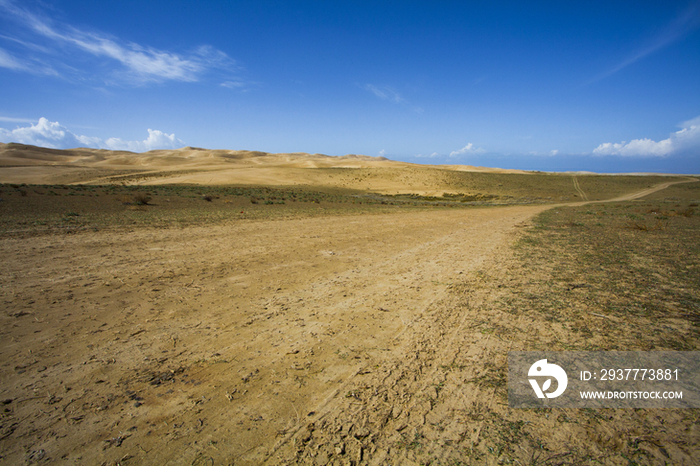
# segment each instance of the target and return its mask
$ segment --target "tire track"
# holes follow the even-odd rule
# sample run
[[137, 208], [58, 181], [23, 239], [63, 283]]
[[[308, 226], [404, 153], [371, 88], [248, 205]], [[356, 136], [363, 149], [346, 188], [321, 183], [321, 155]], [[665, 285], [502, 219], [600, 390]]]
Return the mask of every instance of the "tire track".
[[574, 187], [583, 201], [588, 201], [588, 197], [580, 187], [578, 180], [576, 176], [572, 176]]
[[[498, 372], [509, 349], [518, 349], [531, 324], [488, 305], [500, 296], [508, 298], [507, 281], [521, 266], [508, 268], [511, 243], [518, 226], [552, 205], [403, 212], [390, 214], [235, 223], [182, 229], [92, 232], [81, 235], [2, 240], [0, 248], [8, 259], [0, 280], [5, 286], [4, 302], [16, 313], [4, 315], [8, 336], [1, 356], [16, 363], [3, 367], [5, 397], [24, 401], [17, 404], [18, 428], [3, 441], [5, 459], [18, 464], [27, 456], [22, 442], [30, 440], [56, 458], [65, 453], [77, 464], [115, 463], [129, 454], [140, 464], [227, 464], [233, 458], [237, 464], [419, 463], [429, 457], [444, 463], [463, 461], [466, 451], [483, 449], [490, 427], [483, 415], [498, 403], [504, 375]], [[610, 201], [634, 199], [675, 184], [671, 182]], [[23, 400], [23, 390], [62, 395]], [[36, 313], [30, 326], [14, 328], [28, 312]], [[46, 418], [47, 405], [62, 417]], [[87, 386], [83, 394], [63, 388]]]
[[[407, 457], [395, 458], [391, 452], [392, 446], [416, 435], [426, 424], [426, 416], [435, 415], [432, 404], [438, 401], [440, 387], [447, 386], [445, 367], [460, 366], [459, 375], [466, 380], [476, 377], [484, 359], [491, 359], [501, 352], [501, 340], [481, 331], [481, 327], [491, 321], [503, 320], [503, 316], [478, 315], [485, 295], [464, 289], [463, 285], [450, 284], [445, 290], [426, 290], [431, 296], [424, 306], [413, 312], [414, 318], [399, 332], [388, 339], [387, 346], [393, 350], [387, 355], [375, 355], [354, 371], [338, 390], [312, 411], [314, 415], [300, 423], [273, 447], [265, 461], [269, 464], [305, 462], [303, 458], [321, 456], [320, 465], [338, 453], [334, 448], [347, 449], [353, 461], [368, 460], [371, 465], [390, 460], [410, 461]], [[438, 257], [433, 263], [461, 263], [467, 266], [462, 275], [476, 285], [498, 268], [509, 249], [501, 247], [519, 224], [547, 206], [521, 210], [501, 211], [489, 220], [473, 223], [462, 231], [451, 234], [430, 245], [421, 245], [395, 259], [408, 269], [424, 268], [423, 275], [445, 276], [445, 265], [438, 268], [431, 264], [430, 257]], [[466, 398], [457, 396], [460, 405], [483, 404], [481, 391], [475, 391]], [[374, 270], [373, 276], [390, 278], [394, 273], [390, 267], [385, 271]], [[477, 443], [480, 430], [477, 422], [473, 428], [476, 435], [470, 440]], [[456, 394], [461, 383], [450, 382], [449, 387]], [[365, 441], [364, 431], [374, 432], [371, 440]], [[483, 394], [487, 404], [492, 402], [492, 394]], [[455, 458], [459, 455], [456, 450], [451, 453]], [[465, 429], [458, 435], [468, 435]]]
[[[510, 249], [481, 250], [485, 259], [452, 287], [427, 305], [416, 320], [394, 339], [393, 357], [368, 360], [315, 415], [298, 426], [294, 432], [276, 445], [266, 459], [265, 464], [340, 464], [348, 460], [353, 464], [421, 464], [427, 461], [455, 464], [474, 460], [475, 450], [485, 450], [480, 437], [487, 421], [484, 413], [493, 412], [497, 392], [505, 376], [494, 369], [505, 366], [504, 358], [509, 350], [521, 350], [522, 335], [530, 332], [532, 323], [496, 310], [490, 304], [496, 299], [493, 287], [500, 287], [519, 266], [513, 262]], [[623, 196], [614, 200], [636, 199], [676, 183], [665, 183], [643, 191]], [[591, 203], [574, 178], [576, 187], [586, 202]], [[446, 240], [460, 241], [460, 236], [450, 235]], [[506, 237], [500, 235], [500, 244], [505, 244]], [[510, 230], [505, 224], [497, 228]]]
[[658, 184], [647, 189], [640, 191], [624, 195], [610, 199], [580, 202], [561, 204], [555, 205], [551, 207], [556, 207], [560, 205], [567, 205], [578, 206], [593, 203], [603, 203], [620, 202], [643, 198], [646, 196], [667, 188], [673, 185], [678, 184], [691, 183], [700, 181], [698, 178], [686, 178], [684, 180]]

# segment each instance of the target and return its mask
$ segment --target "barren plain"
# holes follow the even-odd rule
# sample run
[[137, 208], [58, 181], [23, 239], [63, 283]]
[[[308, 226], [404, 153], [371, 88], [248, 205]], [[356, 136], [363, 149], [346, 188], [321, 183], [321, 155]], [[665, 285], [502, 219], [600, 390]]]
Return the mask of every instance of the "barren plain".
[[62, 152], [9, 143], [0, 147], [0, 302], [0, 385], [1, 389], [0, 464], [180, 465], [329, 464], [540, 464], [697, 464], [700, 434], [700, 410], [605, 409], [513, 410], [507, 405], [506, 360], [508, 350], [698, 350], [700, 323], [700, 185], [694, 177], [552, 174], [467, 167], [420, 166], [361, 156], [340, 157], [194, 149], [133, 154], [81, 149]]

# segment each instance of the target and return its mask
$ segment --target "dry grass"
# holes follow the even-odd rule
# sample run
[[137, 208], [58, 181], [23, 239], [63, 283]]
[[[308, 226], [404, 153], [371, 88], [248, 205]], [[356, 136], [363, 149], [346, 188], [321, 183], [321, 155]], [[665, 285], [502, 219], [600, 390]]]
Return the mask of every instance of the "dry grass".
[[[101, 229], [184, 227], [189, 225], [216, 224], [261, 219], [279, 219], [401, 211], [423, 208], [466, 208], [473, 207], [455, 200], [400, 200], [389, 197], [350, 190], [321, 188], [219, 187], [185, 186], [153, 186], [144, 191], [144, 187], [115, 185], [104, 186], [76, 185], [0, 185], [0, 235], [32, 235], [65, 232], [71, 233]], [[66, 212], [75, 212], [80, 215], [66, 220]]]
[[[492, 301], [484, 307], [534, 324], [528, 332], [520, 333], [506, 320], [493, 328], [497, 335], [516, 341], [511, 350], [648, 351], [696, 351], [700, 349], [700, 217], [691, 207], [700, 197], [698, 186], [677, 187], [684, 195], [615, 204], [555, 208], [540, 215], [516, 244], [517, 262], [512, 264], [508, 282], [492, 279]], [[529, 464], [632, 464], [636, 465], [679, 464], [700, 452], [697, 433], [700, 428], [700, 409], [597, 409], [564, 409], [508, 410], [506, 392], [495, 390], [500, 403], [480, 414], [487, 420], [483, 435], [488, 445], [487, 452], [477, 456], [481, 460], [509, 464], [522, 463], [524, 451], [530, 451]]]
[[[528, 263], [529, 279], [525, 288], [509, 296], [510, 305], [563, 327], [558, 341], [541, 341], [540, 335], [534, 337], [533, 346], [553, 345], [550, 349], [641, 350], [697, 350], [700, 345], [700, 251], [700, 215], [688, 214], [689, 200], [681, 201], [653, 202], [640, 201], [610, 205], [558, 208], [540, 214], [535, 228], [520, 240], [518, 247], [521, 260]], [[590, 318], [595, 314], [609, 316], [603, 321]], [[667, 211], [680, 213], [676, 215], [663, 215]], [[571, 283], [587, 285], [572, 287]], [[536, 294], [537, 300], [527, 298]]]
[[[321, 463], [317, 452], [327, 448], [332, 456], [361, 444], [363, 453], [376, 460], [386, 450], [386, 460], [399, 465], [404, 458], [418, 464], [689, 464], [699, 455], [700, 410], [512, 410], [507, 407], [505, 354], [511, 350], [698, 350], [700, 337], [700, 216], [695, 212], [700, 196], [700, 183], [675, 186], [641, 201], [549, 209], [522, 228], [513, 255], [498, 254], [505, 259], [451, 278], [450, 283], [432, 282], [435, 269], [426, 269], [414, 288], [444, 286], [447, 290], [438, 301], [431, 287], [424, 297], [431, 302], [415, 320], [403, 322], [401, 337], [377, 348], [377, 355], [335, 402], [349, 405], [318, 421], [315, 432], [300, 436], [302, 443], [312, 438], [307, 457], [291, 457]], [[339, 188], [155, 186], [0, 186], [0, 235], [7, 237], [77, 232], [106, 228], [136, 230], [137, 235], [158, 237], [157, 229], [247, 221], [418, 210], [420, 220], [428, 210], [448, 213], [462, 222], [462, 209], [483, 203], [541, 203], [570, 184], [572, 178], [543, 175], [538, 180], [555, 180], [549, 187], [543, 183], [538, 196], [518, 196], [528, 185], [518, 185], [510, 175], [493, 175], [491, 187], [482, 188], [475, 182], [451, 195], [422, 196], [412, 195], [389, 196]], [[231, 262], [214, 271], [209, 264], [183, 269], [178, 279], [171, 270], [162, 270], [156, 289], [150, 280], [109, 274], [103, 284], [71, 287], [64, 302], [53, 297], [41, 306], [75, 308], [73, 293], [80, 294], [92, 310], [96, 290], [115, 303], [117, 291], [129, 302], [134, 286], [163, 303], [173, 302], [192, 286], [192, 277], [207, 282], [220, 272], [220, 281], [248, 266]], [[201, 341], [201, 317], [180, 302], [172, 308], [187, 311], [173, 320], [174, 331], [164, 341], [172, 351], [180, 351], [188, 318], [192, 329], [189, 346]], [[287, 317], [260, 310], [261, 320], [227, 327], [221, 337], [241, 339], [228, 330], [258, 325], [253, 331], [284, 328], [308, 301], [300, 298]], [[231, 316], [229, 300], [252, 301], [241, 287], [222, 302], [217, 290], [234, 288], [228, 280], [225, 286], [204, 291], [215, 309], [221, 304], [222, 316]], [[360, 361], [348, 347], [337, 344], [316, 356], [337, 362]], [[620, 183], [601, 187], [617, 193], [632, 191], [627, 181], [641, 187], [651, 179], [607, 177], [601, 183]], [[150, 386], [153, 379], [164, 380], [181, 369], [173, 365], [170, 373], [159, 369], [143, 373], [139, 383]], [[312, 237], [296, 234], [316, 252], [316, 241], [344, 242], [330, 233], [324, 238]], [[144, 331], [132, 329], [132, 318], [122, 321], [129, 331], [119, 335], [119, 346]], [[141, 194], [150, 197], [148, 206], [124, 205], [120, 200]], [[215, 418], [190, 411], [190, 421], [199, 428]], [[408, 309], [379, 308], [381, 322], [391, 322], [391, 312], [414, 312]], [[271, 263], [299, 256], [268, 252], [263, 261]], [[228, 385], [221, 385], [221, 399], [229, 410], [233, 399]], [[320, 293], [324, 309], [340, 309], [327, 292]], [[465, 254], [460, 241], [454, 255], [440, 260], [451, 264]], [[124, 425], [116, 426], [108, 447], [118, 447], [124, 438], [116, 434]], [[294, 393], [315, 381], [295, 376]], [[138, 431], [169, 432], [172, 427], [162, 423]], [[28, 281], [27, 302], [35, 303], [37, 287]], [[392, 282], [385, 295], [392, 301], [402, 288]], [[432, 263], [435, 249], [427, 249], [420, 264]], [[174, 282], [182, 287], [175, 296], [162, 292]], [[222, 370], [222, 380], [250, 372]], [[275, 285], [249, 297], [268, 296], [270, 289], [288, 293]], [[278, 248], [292, 247], [285, 230]], [[243, 432], [227, 415], [224, 427]], [[374, 278], [394, 278], [392, 267]], [[95, 319], [96, 342], [105, 338]], [[579, 178], [579, 185], [586, 192], [589, 179]], [[345, 284], [338, 284], [337, 295], [345, 297]], [[348, 443], [332, 443], [341, 432]], [[288, 223], [266, 222], [282, 230]], [[199, 290], [191, 290], [191, 299], [199, 299]], [[96, 405], [82, 404], [94, 415]], [[132, 253], [118, 249], [130, 262]], [[411, 351], [402, 354], [398, 341]], [[358, 239], [357, 251], [368, 246]], [[142, 264], [154, 262], [142, 254]], [[260, 391], [272, 385], [260, 381]], [[258, 424], [258, 416], [243, 421]], [[29, 242], [7, 241], [24, 247]], [[478, 211], [490, 216], [496, 209]], [[242, 225], [254, 231], [259, 224]], [[40, 243], [54, 238], [32, 238]], [[10, 320], [24, 316], [20, 310]], [[271, 354], [267, 344], [261, 354]], [[107, 345], [98, 351], [113, 352]], [[369, 325], [374, 339], [376, 325]], [[369, 425], [364, 434], [360, 422]], [[245, 379], [247, 388], [256, 382]]]
[[[0, 214], [0, 234], [40, 234], [62, 231], [74, 232], [107, 228], [164, 227], [209, 224], [245, 220], [373, 213], [426, 208], [466, 208], [486, 206], [544, 204], [562, 199], [575, 200], [570, 176], [546, 174], [531, 175], [460, 172], [431, 168], [408, 170], [386, 169], [318, 169], [322, 177], [328, 176], [327, 184], [338, 183], [348, 176], [379, 181], [396, 176], [404, 176], [407, 183], [433, 181], [451, 189], [436, 195], [404, 194], [385, 195], [370, 191], [324, 186], [302, 187], [161, 185], [148, 187], [123, 185], [0, 185]], [[646, 187], [660, 180], [655, 178], [629, 177], [578, 177], [581, 187], [599, 188], [609, 195]], [[78, 212], [80, 217], [64, 222], [66, 212]], [[691, 207], [687, 212], [674, 212], [668, 215], [693, 214]]]

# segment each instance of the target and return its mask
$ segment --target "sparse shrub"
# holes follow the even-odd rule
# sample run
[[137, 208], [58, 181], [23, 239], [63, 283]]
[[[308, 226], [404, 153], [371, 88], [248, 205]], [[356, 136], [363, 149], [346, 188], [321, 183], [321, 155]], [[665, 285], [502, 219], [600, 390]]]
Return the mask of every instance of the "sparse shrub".
[[694, 213], [694, 209], [690, 207], [689, 207], [686, 209], [678, 212], [679, 216], [680, 215], [687, 218], [692, 217]]
[[665, 227], [661, 219], [657, 219], [653, 227], [646, 226], [646, 223], [640, 222], [635, 222], [631, 221], [627, 223], [627, 228], [640, 231], [650, 231], [665, 230]]
[[208, 202], [212, 202], [213, 198], [211, 195], [206, 195], [202, 197], [203, 199], [204, 200]]
[[132, 196], [125, 196], [121, 198], [121, 202], [125, 205], [129, 205], [144, 206], [148, 205], [151, 200], [150, 196], [143, 194], [136, 194]]
[[649, 229], [645, 223], [639, 222], [635, 222], [631, 221], [627, 224], [627, 228], [642, 231], [648, 231]]
[[137, 194], [133, 196], [135, 206], [136, 205], [141, 205], [143, 206], [148, 205], [151, 200], [151, 197], [144, 194]]
[[255, 197], [251, 197], [250, 200], [251, 203], [254, 204], [258, 204], [258, 199]]

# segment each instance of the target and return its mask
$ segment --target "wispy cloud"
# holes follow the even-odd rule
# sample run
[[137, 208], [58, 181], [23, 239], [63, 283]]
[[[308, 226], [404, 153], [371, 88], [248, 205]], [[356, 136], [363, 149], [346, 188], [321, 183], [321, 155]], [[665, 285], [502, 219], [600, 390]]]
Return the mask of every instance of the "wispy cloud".
[[487, 152], [483, 149], [474, 147], [473, 143], [469, 143], [461, 149], [450, 152], [450, 157], [455, 157], [460, 155], [469, 154], [481, 154]]
[[592, 84], [613, 75], [636, 62], [657, 51], [681, 39], [700, 26], [700, 3], [697, 2], [691, 5], [678, 16], [659, 33], [652, 37], [650, 41], [612, 68], [596, 76], [587, 83]]
[[26, 72], [39, 75], [59, 75], [53, 68], [38, 61], [18, 58], [2, 48], [0, 48], [0, 67], [10, 69], [16, 71]]
[[387, 100], [398, 104], [402, 104], [407, 103], [405, 99], [397, 92], [390, 87], [386, 86], [379, 87], [371, 84], [367, 84], [363, 87], [377, 97], [383, 100]]
[[[169, 80], [189, 82], [198, 81], [205, 73], [215, 70], [233, 73], [237, 64], [227, 54], [208, 45], [201, 46], [187, 53], [176, 53], [121, 40], [99, 31], [85, 31], [66, 24], [62, 24], [19, 6], [11, 0], [0, 0], [0, 6], [31, 35], [32, 42], [2, 35], [0, 39], [17, 43], [44, 55], [50, 55], [53, 60], [71, 58], [62, 50], [66, 47], [101, 60], [105, 60], [104, 64], [118, 65], [112, 71], [112, 80], [115, 76], [119, 81], [134, 84], [142, 84], [148, 82], [160, 82]], [[31, 61], [20, 61], [5, 52], [0, 58], [0, 66], [20, 71], [36, 72], [36, 68]], [[41, 46], [33, 42], [42, 42]]]
[[220, 84], [220, 86], [225, 87], [231, 89], [241, 89], [246, 87], [247, 85], [245, 82], [241, 81], [225, 81]]
[[4, 50], [5, 49], [0, 48], [0, 67], [8, 68], [15, 70], [24, 70], [27, 68], [25, 64], [9, 53]]
[[247, 92], [260, 84], [259, 82], [249, 81], [238, 79], [233, 79], [231, 80], [227, 80], [219, 84], [221, 85], [219, 86], [234, 90], [242, 92]]
[[432, 152], [432, 153], [428, 155], [418, 154], [413, 157], [417, 158], [434, 158], [438, 156], [439, 155], [438, 152]]
[[382, 100], [385, 100], [397, 104], [402, 105], [418, 113], [422, 113], [424, 109], [413, 105], [398, 92], [390, 86], [378, 86], [371, 84], [365, 84], [362, 88]]
[[603, 143], [593, 150], [593, 155], [614, 155], [634, 157], [666, 157], [671, 155], [692, 152], [696, 153], [700, 152], [700, 116], [679, 125], [682, 129], [673, 133], [666, 139], [657, 142], [647, 138], [641, 139], [636, 139], [629, 142], [623, 141], [620, 143]]
[[6, 117], [0, 116], [0, 121], [4, 122], [23, 123], [34, 123], [38, 120], [24, 118]]
[[[50, 53], [50, 49], [33, 43], [21, 40], [17, 38], [4, 35], [0, 34], [0, 38], [20, 45], [27, 49], [40, 51], [44, 53]], [[1, 1], [0, 4], [1, 7]]]
[[[81, 147], [87, 147], [114, 150], [126, 150], [134, 152], [143, 152], [158, 149], [175, 149], [185, 146], [185, 143], [173, 134], [167, 134], [161, 131], [148, 129], [149, 137], [142, 141], [126, 141], [119, 138], [109, 138], [105, 140], [95, 137], [74, 134], [69, 129], [57, 122], [52, 122], [42, 116], [37, 123], [11, 130], [0, 128], [0, 142], [14, 142], [51, 148], [62, 149]], [[22, 119], [0, 118], [0, 121], [33, 122]]]

